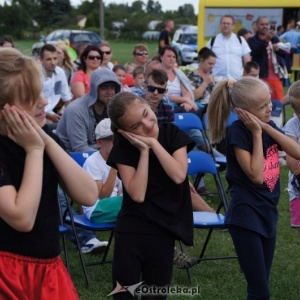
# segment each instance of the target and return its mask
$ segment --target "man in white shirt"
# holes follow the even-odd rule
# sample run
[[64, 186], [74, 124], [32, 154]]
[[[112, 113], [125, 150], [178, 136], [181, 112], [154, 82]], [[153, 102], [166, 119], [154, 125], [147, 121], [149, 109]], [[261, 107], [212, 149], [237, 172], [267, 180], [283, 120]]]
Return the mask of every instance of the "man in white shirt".
[[242, 76], [243, 72], [243, 65], [247, 62], [251, 60], [250, 54], [251, 50], [246, 41], [243, 37], [239, 37], [234, 33], [232, 32], [234, 28], [234, 17], [230, 15], [224, 15], [220, 21], [220, 32], [216, 37], [209, 40], [206, 47], [212, 50], [216, 54], [217, 58], [216, 63], [212, 71], [215, 77], [215, 78], [222, 79], [228, 78], [238, 80]]
[[45, 107], [47, 123], [52, 123], [57, 124], [61, 116], [53, 111], [61, 99], [63, 101], [65, 106], [68, 105], [73, 97], [70, 91], [65, 73], [64, 73], [63, 69], [57, 66], [57, 54], [56, 49], [53, 45], [49, 44], [45, 44], [40, 50], [39, 59], [42, 65], [43, 77], [43, 93], [48, 102], [47, 106]]

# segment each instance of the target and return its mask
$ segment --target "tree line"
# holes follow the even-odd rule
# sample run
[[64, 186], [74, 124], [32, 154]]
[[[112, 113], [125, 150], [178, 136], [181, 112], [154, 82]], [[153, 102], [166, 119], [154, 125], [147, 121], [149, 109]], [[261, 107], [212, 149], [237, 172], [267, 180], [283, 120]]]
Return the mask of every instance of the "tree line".
[[[100, 0], [84, 1], [77, 7], [72, 7], [70, 0], [6, 0], [3, 5], [0, 5], [0, 35], [9, 34], [17, 39], [30, 38], [35, 38], [42, 33], [46, 34], [55, 29], [62, 28], [79, 29], [78, 20], [84, 16], [87, 18], [85, 29], [99, 32], [99, 26], [100, 22], [99, 15], [99, 10]], [[196, 16], [194, 11], [194, 7], [190, 4], [181, 5], [177, 11], [169, 11], [163, 12], [161, 4], [157, 1], [149, 0], [145, 2], [138, 0], [129, 5], [112, 3], [104, 5], [104, 17], [105, 37], [110, 36], [115, 29], [112, 22], [124, 22], [124, 27], [121, 28], [121, 37], [125, 38], [130, 36], [139, 38], [143, 32], [149, 30], [147, 26], [150, 21], [155, 20], [159, 20], [164, 21], [168, 19], [173, 19], [176, 24], [196, 24]], [[162, 23], [155, 29], [160, 30], [162, 26]]]

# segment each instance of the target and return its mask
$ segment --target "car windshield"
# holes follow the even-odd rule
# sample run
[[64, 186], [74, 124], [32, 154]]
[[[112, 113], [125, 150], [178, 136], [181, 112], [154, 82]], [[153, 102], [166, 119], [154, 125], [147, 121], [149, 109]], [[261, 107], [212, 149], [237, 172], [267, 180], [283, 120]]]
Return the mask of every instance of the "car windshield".
[[100, 43], [99, 38], [98, 39], [97, 35], [85, 33], [80, 33], [78, 34], [73, 34], [73, 36], [72, 38], [74, 43], [81, 42], [85, 41], [83, 42], [96, 43]]
[[180, 38], [180, 43], [185, 44], [196, 44], [197, 42], [197, 34], [182, 34]]

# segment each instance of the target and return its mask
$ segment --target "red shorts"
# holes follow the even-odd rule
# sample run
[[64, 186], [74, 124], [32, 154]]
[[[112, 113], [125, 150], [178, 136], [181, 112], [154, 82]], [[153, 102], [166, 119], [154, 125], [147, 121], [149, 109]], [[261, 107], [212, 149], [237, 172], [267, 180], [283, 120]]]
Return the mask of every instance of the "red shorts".
[[51, 299], [60, 300], [78, 300], [79, 298], [69, 274], [59, 256], [52, 259], [37, 259], [0, 251], [0, 291], [1, 299], [20, 300], [34, 300], [32, 299], [47, 300]]
[[290, 202], [290, 206], [291, 222], [291, 226], [296, 228], [300, 228], [300, 198], [295, 198]]
[[281, 101], [284, 96], [283, 86], [281, 81], [279, 77], [277, 78], [271, 78], [273, 79], [263, 78], [263, 80], [269, 85], [271, 93], [271, 100], [277, 100]]

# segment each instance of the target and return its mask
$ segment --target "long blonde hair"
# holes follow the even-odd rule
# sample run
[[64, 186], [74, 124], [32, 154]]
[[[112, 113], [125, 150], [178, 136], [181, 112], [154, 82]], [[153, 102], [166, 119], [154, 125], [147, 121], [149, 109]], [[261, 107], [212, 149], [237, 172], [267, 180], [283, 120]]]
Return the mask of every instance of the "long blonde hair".
[[261, 80], [250, 76], [245, 76], [240, 79], [234, 83], [234, 84], [231, 90], [228, 86], [228, 80], [223, 80], [216, 84], [211, 94], [210, 99], [208, 105], [207, 113], [208, 119], [208, 126], [211, 138], [212, 143], [217, 143], [221, 141], [225, 136], [226, 124], [232, 107], [238, 107], [242, 108], [246, 110], [250, 108], [255, 106], [257, 99], [262, 88], [269, 90], [269, 86]]
[[57, 41], [54, 45], [54, 46], [59, 48], [63, 51], [64, 55], [63, 66], [64, 68], [69, 69], [75, 71], [76, 69], [75, 65], [72, 60], [68, 52], [68, 49], [66, 43], [62, 41]]
[[31, 107], [36, 102], [40, 95], [42, 90], [42, 80], [40, 68], [37, 62], [30, 57], [23, 55], [18, 49], [5, 47], [0, 49], [0, 107], [3, 107], [5, 103], [13, 104], [16, 99], [26, 107]]

